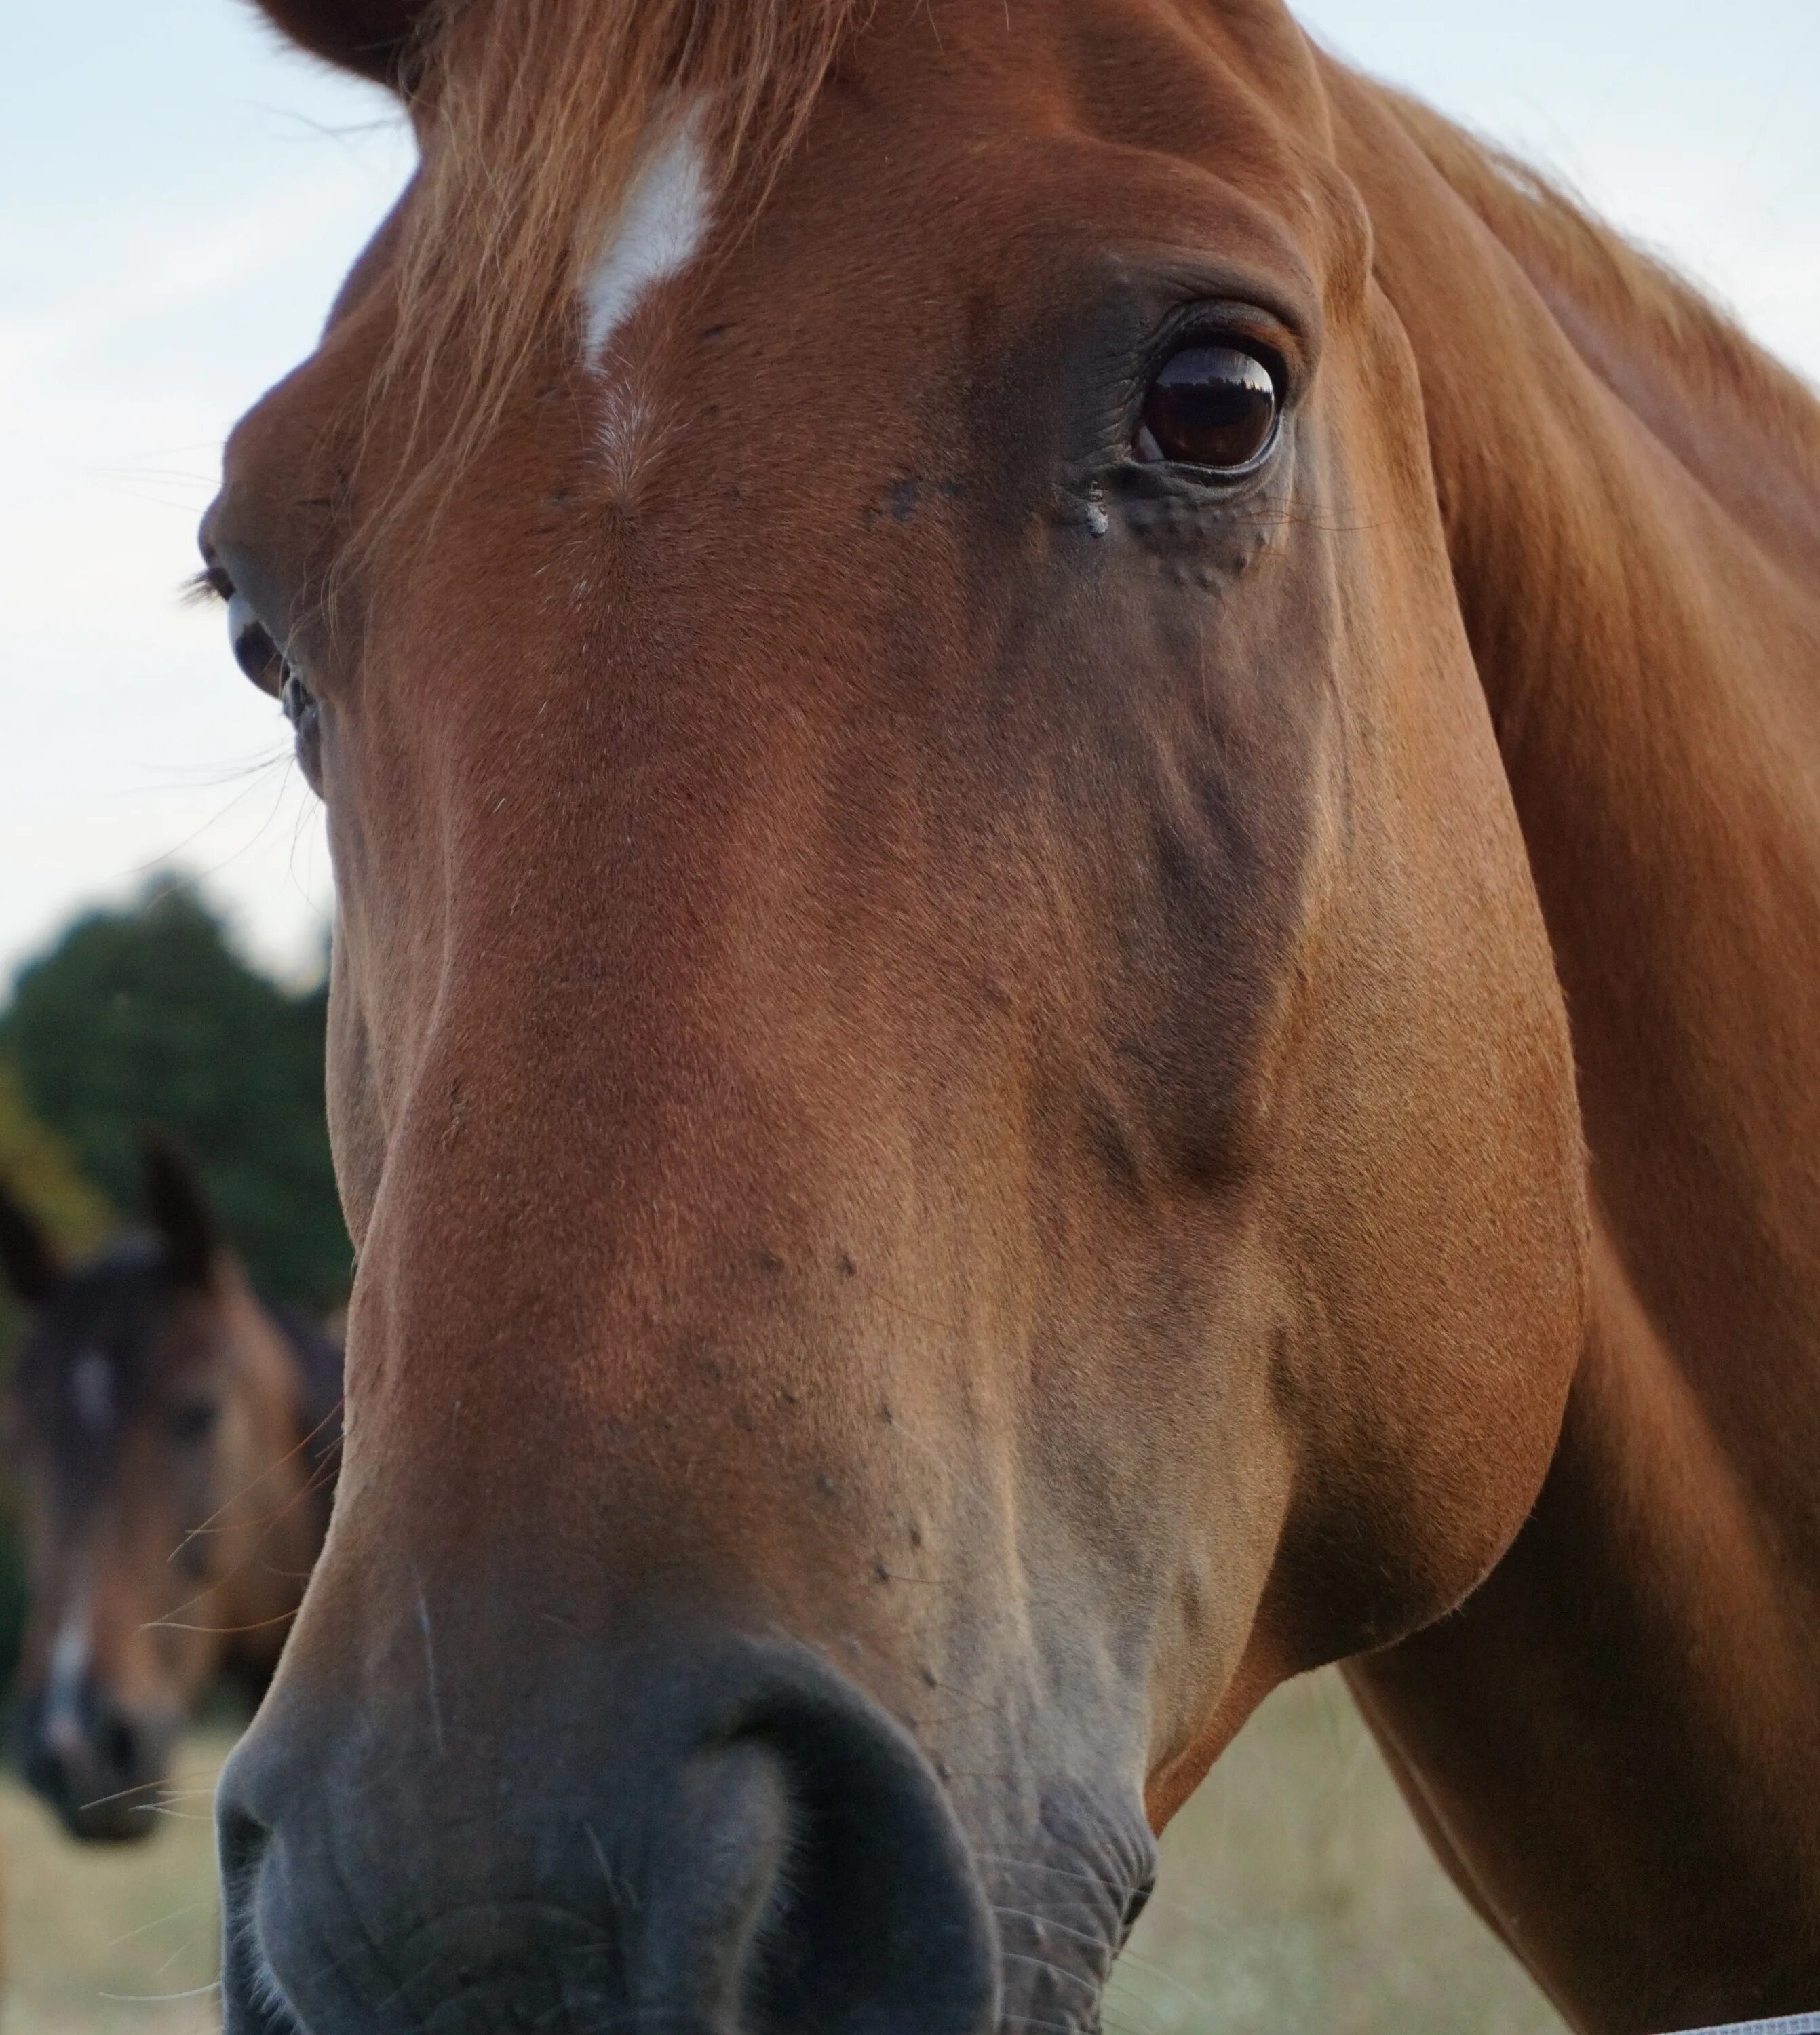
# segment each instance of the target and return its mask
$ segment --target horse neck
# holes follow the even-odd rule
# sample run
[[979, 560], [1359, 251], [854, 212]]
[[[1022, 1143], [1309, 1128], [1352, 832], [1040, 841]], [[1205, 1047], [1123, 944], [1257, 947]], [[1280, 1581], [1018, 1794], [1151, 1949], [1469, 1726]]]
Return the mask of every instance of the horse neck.
[[1811, 1022], [1820, 961], [1820, 408], [1698, 301], [1558, 201], [1525, 194], [1472, 144], [1431, 115], [1378, 97], [1402, 160], [1371, 164], [1380, 277], [1415, 344], [1429, 407], [1433, 457], [1462, 610], [1495, 723], [1572, 1016], [1600, 1196], [1630, 1266], [1671, 1332], [1722, 1290], [1726, 1320], [1675, 1342], [1769, 1337], [1759, 1300], [1793, 1292], [1801, 1301], [1771, 1339], [1814, 1333], [1820, 1089]]
[[1820, 1785], [1811, 1695], [1820, 1658], [1820, 413], [1803, 391], [1679, 286], [1437, 119], [1331, 67], [1341, 154], [1373, 212], [1378, 278], [1416, 349], [1457, 592], [1515, 799], [1574, 1026], [1597, 1231], [1593, 1321], [1555, 1465], [1531, 1525], [1464, 1615], [1357, 1674], [1367, 1710], [1404, 1759], [1419, 1808], [1479, 1901], [1588, 2026], [1633, 2029], [1820, 2004], [1820, 1847], [1803, 1811]]

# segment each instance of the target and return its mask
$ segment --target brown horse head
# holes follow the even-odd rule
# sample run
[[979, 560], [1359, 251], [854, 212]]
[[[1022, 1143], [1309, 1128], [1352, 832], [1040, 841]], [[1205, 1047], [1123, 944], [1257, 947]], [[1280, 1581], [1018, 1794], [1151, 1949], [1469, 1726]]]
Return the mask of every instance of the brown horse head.
[[1153, 1871], [1153, 1836], [1273, 1685], [1438, 1618], [1496, 1562], [1536, 1497], [1581, 1340], [1585, 1236], [1581, 1142], [1561, 995], [1446, 558], [1412, 348], [1373, 276], [1371, 222], [1340, 167], [1316, 62], [1275, 2], [889, 0], [852, 22], [824, 0], [733, 6], [496, 0], [431, 10], [299, 3], [268, 9], [317, 50], [402, 81], [424, 168], [350, 281], [318, 352], [239, 427], [204, 545], [244, 666], [284, 702], [328, 811], [338, 882], [329, 1107], [359, 1264], [351, 1326], [348, 1456], [331, 1537], [273, 1691], [223, 1788], [231, 2029], [603, 2026], [645, 2018], [705, 2031], [1083, 2029]]
[[320, 1540], [326, 1507], [310, 1490], [323, 1463], [304, 1439], [316, 1394], [303, 1386], [297, 1345], [259, 1302], [220, 1243], [197, 1180], [175, 1150], [156, 1142], [145, 1153], [147, 1232], [123, 1236], [92, 1261], [66, 1271], [25, 1212], [0, 1194], [0, 1243], [11, 1287], [32, 1313], [11, 1379], [11, 1428], [25, 1496], [32, 1601], [19, 1686], [26, 1777], [77, 1838], [117, 1841], [151, 1832], [175, 1731], [220, 1671], [230, 1667], [263, 1687]]

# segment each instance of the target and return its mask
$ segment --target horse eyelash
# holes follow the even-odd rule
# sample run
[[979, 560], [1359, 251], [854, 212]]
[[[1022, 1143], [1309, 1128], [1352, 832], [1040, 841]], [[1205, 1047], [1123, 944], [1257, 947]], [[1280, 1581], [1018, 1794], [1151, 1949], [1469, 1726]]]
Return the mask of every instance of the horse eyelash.
[[184, 606], [205, 605], [213, 601], [226, 602], [230, 596], [230, 585], [219, 568], [205, 567], [182, 581], [178, 596]]

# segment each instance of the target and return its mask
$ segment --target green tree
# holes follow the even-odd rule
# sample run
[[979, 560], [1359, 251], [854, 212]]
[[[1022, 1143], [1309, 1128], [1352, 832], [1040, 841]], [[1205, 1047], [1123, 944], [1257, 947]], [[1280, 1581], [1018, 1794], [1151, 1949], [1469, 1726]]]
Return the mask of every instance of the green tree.
[[[79, 1258], [98, 1246], [114, 1225], [115, 1217], [105, 1198], [84, 1178], [69, 1143], [32, 1115], [15, 1068], [0, 1058], [0, 1183], [43, 1227], [54, 1244], [68, 1259]], [[3, 1284], [0, 1284], [0, 1360], [9, 1360], [20, 1324], [19, 1311]]]
[[106, 1199], [84, 1176], [68, 1142], [32, 1115], [15, 1067], [0, 1059], [0, 1181], [40, 1223], [60, 1250], [73, 1257], [86, 1254], [102, 1241], [116, 1219]]
[[[0, 1059], [0, 1177], [9, 1193], [42, 1224], [55, 1245], [70, 1258], [81, 1257], [101, 1242], [113, 1225], [114, 1216], [103, 1198], [82, 1177], [67, 1142], [32, 1115], [15, 1069]], [[0, 1473], [0, 1689], [9, 1688], [17, 1665], [28, 1608], [28, 1585], [16, 1496], [9, 1476]], [[9, 1292], [0, 1284], [0, 1377], [9, 1366], [24, 1316]]]
[[352, 1258], [334, 1188], [322, 1101], [326, 986], [293, 994], [247, 965], [193, 886], [166, 878], [155, 884], [129, 909], [89, 913], [72, 924], [48, 953], [20, 972], [10, 1007], [0, 1019], [0, 1047], [17, 1068], [31, 1112], [66, 1140], [82, 1172], [121, 1210], [137, 1206], [139, 1130], [156, 1124], [179, 1138], [197, 1161], [221, 1220], [261, 1286], [274, 1296], [322, 1309], [345, 1300]]

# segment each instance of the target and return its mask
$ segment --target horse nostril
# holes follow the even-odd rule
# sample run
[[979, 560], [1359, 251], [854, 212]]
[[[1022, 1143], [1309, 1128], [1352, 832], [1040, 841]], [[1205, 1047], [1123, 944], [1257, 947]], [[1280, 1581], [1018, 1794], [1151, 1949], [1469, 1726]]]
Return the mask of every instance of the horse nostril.
[[768, 1733], [781, 1755], [792, 1807], [789, 1841], [746, 1966], [739, 2026], [755, 2035], [972, 2035], [996, 2021], [996, 1943], [976, 1878], [934, 1777], [910, 1746], [858, 1710], [836, 1717], [814, 1705], [796, 1718], [780, 1717]]
[[232, 1760], [224, 1773], [216, 1807], [217, 1856], [224, 1910], [222, 1983], [226, 2028], [239, 2035], [259, 2035], [268, 2029], [276, 2035], [296, 2035], [297, 2022], [285, 2011], [261, 1939], [258, 1896], [258, 1875], [271, 1842], [266, 1825], [233, 1797]]
[[124, 1785], [137, 1774], [140, 1764], [141, 1743], [139, 1735], [130, 1721], [115, 1713], [101, 1720], [96, 1734], [98, 1768], [105, 1777]]

